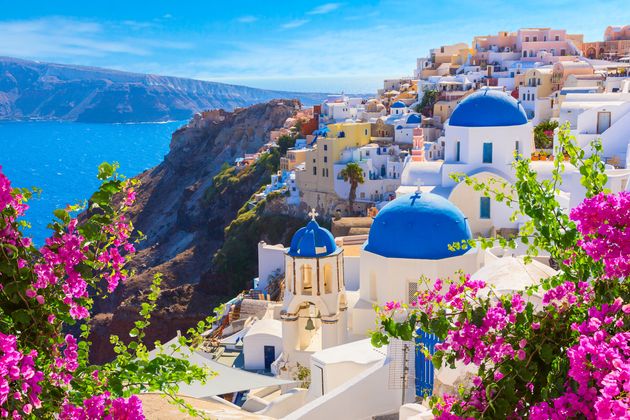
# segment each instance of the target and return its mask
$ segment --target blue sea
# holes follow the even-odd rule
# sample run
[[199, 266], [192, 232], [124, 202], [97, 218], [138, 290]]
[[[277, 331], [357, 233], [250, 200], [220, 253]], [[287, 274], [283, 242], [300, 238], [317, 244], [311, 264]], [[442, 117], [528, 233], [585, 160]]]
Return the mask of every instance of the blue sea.
[[96, 178], [97, 166], [104, 161], [120, 163], [119, 172], [130, 178], [160, 163], [168, 151], [172, 132], [186, 122], [180, 122], [127, 124], [93, 124], [58, 122], [0, 122], [0, 165], [15, 187], [39, 187], [42, 191], [40, 198], [33, 197], [26, 218], [33, 226], [25, 233], [32, 237], [37, 245], [42, 245], [50, 232], [46, 227], [52, 219], [52, 210], [85, 201], [98, 188], [99, 182]]

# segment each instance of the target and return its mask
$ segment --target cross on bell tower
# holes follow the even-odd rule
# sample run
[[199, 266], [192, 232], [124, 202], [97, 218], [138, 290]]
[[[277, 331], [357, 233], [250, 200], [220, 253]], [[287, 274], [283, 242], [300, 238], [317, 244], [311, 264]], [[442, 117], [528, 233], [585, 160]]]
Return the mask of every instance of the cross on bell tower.
[[312, 208], [310, 212], [308, 214], [309, 218], [310, 216], [312, 220], [315, 220], [318, 215], [319, 215], [316, 210], [315, 208]]

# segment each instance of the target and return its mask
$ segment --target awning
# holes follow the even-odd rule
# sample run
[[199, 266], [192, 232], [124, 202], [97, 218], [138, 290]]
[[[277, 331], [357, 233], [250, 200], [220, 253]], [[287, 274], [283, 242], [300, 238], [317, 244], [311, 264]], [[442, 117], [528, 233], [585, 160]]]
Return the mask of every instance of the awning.
[[[271, 386], [278, 386], [288, 384], [297, 384], [297, 381], [285, 380], [249, 372], [239, 369], [226, 366], [210, 358], [200, 351], [191, 351], [186, 349], [173, 353], [170, 345], [176, 345], [178, 338], [176, 337], [163, 345], [164, 353], [171, 355], [177, 358], [187, 360], [192, 364], [202, 367], [208, 367], [208, 369], [217, 374], [209, 379], [205, 385], [200, 382], [194, 382], [189, 385], [184, 383], [179, 384], [179, 390], [178, 394], [202, 399], [206, 399], [215, 396], [253, 389]], [[158, 353], [157, 348], [149, 353], [149, 359], [154, 358]]]

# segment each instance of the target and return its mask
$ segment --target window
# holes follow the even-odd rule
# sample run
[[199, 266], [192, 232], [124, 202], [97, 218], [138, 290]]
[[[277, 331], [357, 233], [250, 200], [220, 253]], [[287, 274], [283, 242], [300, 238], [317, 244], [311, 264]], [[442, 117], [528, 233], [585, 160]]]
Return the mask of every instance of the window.
[[365, 130], [365, 135], [369, 134], [368, 133], [368, 131], [366, 128]]
[[525, 49], [523, 52], [523, 57], [527, 57], [527, 52]]
[[520, 154], [520, 143], [519, 141], [515, 141], [515, 152], [517, 155]]
[[456, 146], [456, 161], [459, 162], [460, 160], [461, 146], [461, 142], [459, 141], [457, 141]]
[[529, 38], [527, 35], [525, 38], [525, 42], [529, 42]]
[[565, 49], [561, 49], [560, 54], [561, 56], [565, 56], [566, 55], [566, 51]]
[[480, 197], [480, 219], [490, 219], [490, 198], [488, 197]]
[[332, 266], [329, 264], [325, 264], [324, 267], [324, 289], [325, 293], [329, 294], [332, 293]]
[[317, 169], [314, 165], [313, 170], [313, 175], [316, 176], [317, 174]]
[[545, 35], [544, 34], [543, 41], [547, 41], [547, 36]]
[[324, 144], [324, 151], [325, 151], [329, 150], [327, 148], [327, 146], [328, 145]]
[[540, 85], [541, 85], [541, 80], [539, 77], [537, 80], [537, 84]]
[[482, 162], [485, 163], [492, 163], [493, 159], [492, 154], [493, 150], [492, 143], [487, 142], [483, 144], [483, 158]]
[[533, 42], [537, 42], [537, 38], [535, 35], [533, 38]]
[[523, 93], [523, 97], [522, 100], [525, 101], [526, 99], [526, 95], [527, 94]]
[[559, 41], [559, 37], [557, 34], [555, 37], [555, 41]]
[[413, 281], [408, 283], [408, 304], [410, 304], [417, 301], [418, 287], [418, 283], [417, 281]]
[[327, 163], [327, 156], [324, 156], [324, 163]]
[[304, 265], [299, 269], [301, 270], [302, 290], [303, 292], [307, 292], [310, 294], [312, 290], [313, 285], [312, 284], [312, 278], [313, 280], [312, 273], [312, 267], [309, 265]]

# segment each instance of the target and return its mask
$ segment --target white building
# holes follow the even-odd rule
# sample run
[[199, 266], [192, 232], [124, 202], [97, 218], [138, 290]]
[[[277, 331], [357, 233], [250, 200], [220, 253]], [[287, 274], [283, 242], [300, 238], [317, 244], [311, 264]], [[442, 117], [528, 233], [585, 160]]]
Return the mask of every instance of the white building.
[[405, 103], [401, 101], [396, 101], [398, 102], [393, 103], [390, 108], [390, 114], [393, 115], [397, 115], [401, 116], [408, 113], [409, 112], [409, 108], [408, 107]]
[[567, 122], [571, 125], [571, 133], [576, 139], [579, 146], [589, 152], [588, 144], [596, 138], [600, 138], [603, 146], [603, 157], [614, 166], [628, 168], [628, 148], [630, 144], [630, 79], [626, 79], [625, 83], [619, 85], [618, 91], [614, 93], [567, 93], [560, 107], [558, 122], [562, 125]]
[[260, 319], [253, 323], [243, 338], [243, 350], [244, 362], [243, 367], [248, 370], [261, 370], [270, 371], [272, 363], [280, 356], [283, 350], [282, 325], [281, 321], [274, 319]]
[[399, 185], [403, 166], [403, 160], [400, 149], [395, 145], [380, 145], [372, 143], [362, 147], [343, 151], [340, 160], [334, 164], [333, 168], [335, 193], [340, 197], [349, 197], [350, 185], [340, 176], [340, 172], [351, 162], [357, 163], [364, 172], [364, 183], [358, 185], [356, 192], [357, 202], [365, 202], [376, 203], [389, 200], [394, 197], [395, 192]]

